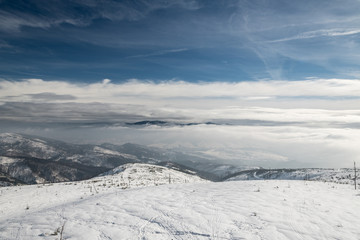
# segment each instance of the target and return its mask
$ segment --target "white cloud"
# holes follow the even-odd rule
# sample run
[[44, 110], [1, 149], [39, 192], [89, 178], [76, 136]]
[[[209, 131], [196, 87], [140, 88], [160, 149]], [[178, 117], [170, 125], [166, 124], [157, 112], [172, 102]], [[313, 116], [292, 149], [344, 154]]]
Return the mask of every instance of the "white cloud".
[[[193, 148], [195, 150], [204, 149], [211, 153], [222, 153], [223, 157], [233, 159], [245, 164], [258, 163], [263, 166], [283, 166], [287, 164], [291, 165], [293, 162], [297, 162], [297, 166], [342, 167], [351, 166], [352, 161], [360, 161], [360, 149], [357, 147], [360, 143], [360, 130], [348, 129], [320, 128], [312, 128], [292, 126], [288, 127], [240, 126], [212, 126], [202, 125], [185, 128], [175, 128], [167, 129], [155, 128], [151, 130], [147, 129], [141, 129], [141, 136], [145, 136], [145, 143], [159, 144], [164, 143], [166, 138], [167, 145], [176, 147], [183, 146], [189, 149]], [[329, 137], [331, 134], [338, 137]]]
[[0, 96], [4, 102], [7, 96], [16, 96], [20, 101], [27, 94], [35, 94], [52, 91], [55, 94], [63, 95], [68, 94], [78, 97], [79, 101], [86, 102], [94, 101], [98, 98], [106, 102], [116, 101], [124, 97], [128, 97], [160, 99], [193, 98], [197, 99], [204, 98], [217, 98], [217, 100], [224, 98], [235, 98], [251, 100], [265, 99], [276, 97], [356, 97], [360, 96], [360, 80], [338, 79], [309, 79], [301, 81], [267, 81], [228, 83], [230, 82], [192, 83], [180, 81], [165, 81], [157, 83], [150, 81], [146, 81], [130, 80], [124, 83], [113, 83], [110, 79], [105, 79], [100, 83], [80, 84], [57, 81], [44, 81], [40, 79], [28, 79], [23, 81], [10, 81], [2, 80], [0, 83]]
[[[265, 166], [319, 166], [326, 167], [347, 166], [360, 155], [360, 108], [360, 81], [343, 79], [310, 79], [302, 81], [271, 81], [228, 83], [193, 83], [178, 81], [154, 82], [133, 80], [123, 83], [118, 83], [105, 79], [99, 83], [79, 84], [57, 81], [46, 81], [39, 79], [29, 79], [21, 81], [0, 81], [0, 120], [27, 129], [37, 123], [36, 128], [52, 128], [51, 123], [57, 124], [50, 137], [61, 137], [78, 141], [91, 141], [132, 142], [163, 147], [189, 149], [194, 152], [204, 152], [214, 156], [219, 156], [232, 161]], [[194, 123], [216, 122], [217, 125], [199, 125], [128, 127], [125, 123], [151, 119], [162, 120], [175, 123]], [[7, 127], [1, 131], [10, 131]]]
[[[66, 109], [69, 115], [73, 103], [74, 109], [78, 109], [81, 103], [84, 111], [91, 111], [93, 103], [102, 104], [102, 108], [116, 114], [126, 114], [147, 116], [152, 118], [167, 119], [187, 119], [191, 121], [208, 121], [219, 119], [232, 120], [241, 119], [280, 122], [321, 123], [338, 123], [345, 124], [356, 123], [360, 121], [360, 111], [358, 107], [360, 103], [360, 80], [332, 79], [313, 79], [301, 81], [271, 81], [226, 83], [222, 82], [206, 83], [193, 83], [178, 81], [171, 81], [155, 83], [150, 81], [146, 82], [135, 80], [117, 84], [108, 79], [98, 83], [85, 84], [85, 83], [78, 84], [56, 81], [44, 81], [40, 79], [29, 79], [21, 81], [0, 81], [0, 104], [20, 103], [39, 104], [37, 111], [41, 111], [40, 104], [57, 104], [57, 111], [61, 114], [61, 109]], [[96, 111], [105, 114], [97, 108], [90, 115], [96, 115]], [[43, 98], [37, 98], [33, 96], [46, 96], [46, 103]]]
[[[294, 126], [275, 126], [271, 127], [261, 126], [231, 126], [197, 125], [198, 126], [179, 127], [179, 126], [166, 128], [154, 126], [133, 129], [123, 127], [101, 128], [91, 128], [83, 129], [77, 128], [53, 130], [46, 136], [60, 138], [74, 142], [104, 142], [120, 143], [131, 142], [159, 147], [172, 148], [189, 152], [200, 153], [206, 153], [212, 157], [219, 157], [227, 163], [238, 163], [244, 165], [268, 167], [350, 167], [354, 161], [360, 161], [360, 129], [311, 128]], [[39, 132], [28, 130], [27, 134], [34, 134]]]
[[105, 79], [102, 81], [103, 85], [109, 84], [111, 81], [110, 79]]

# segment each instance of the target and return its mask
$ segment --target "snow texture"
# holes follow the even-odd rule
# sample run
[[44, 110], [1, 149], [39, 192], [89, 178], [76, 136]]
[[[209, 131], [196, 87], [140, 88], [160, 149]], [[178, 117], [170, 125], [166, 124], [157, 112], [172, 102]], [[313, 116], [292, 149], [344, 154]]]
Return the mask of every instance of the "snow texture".
[[126, 171], [141, 170], [136, 166], [121, 170], [115, 175], [105, 176], [87, 181], [40, 185], [0, 188], [0, 239], [59, 239], [62, 229], [63, 239], [227, 239], [337, 239], [360, 240], [360, 219], [358, 215], [360, 211], [360, 192], [354, 190], [352, 186], [333, 183], [277, 180], [265, 181], [234, 181], [217, 183], [209, 182], [177, 184], [138, 188], [123, 189], [111, 181], [123, 173], [126, 179]]

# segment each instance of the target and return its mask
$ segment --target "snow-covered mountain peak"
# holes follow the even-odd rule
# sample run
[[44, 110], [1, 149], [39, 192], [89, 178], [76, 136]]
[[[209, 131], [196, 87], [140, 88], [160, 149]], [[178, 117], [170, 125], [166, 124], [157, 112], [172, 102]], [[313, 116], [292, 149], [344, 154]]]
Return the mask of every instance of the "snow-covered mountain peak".
[[25, 138], [22, 135], [14, 133], [0, 133], [0, 139], [2, 142], [9, 143], [14, 143], [22, 140]]
[[59, 154], [54, 147], [50, 145], [45, 141], [38, 138], [28, 137], [20, 134], [12, 133], [4, 133], [0, 135], [0, 141], [2, 145], [0, 146], [0, 150], [5, 151], [6, 155], [15, 156], [27, 156], [39, 158], [49, 158]]

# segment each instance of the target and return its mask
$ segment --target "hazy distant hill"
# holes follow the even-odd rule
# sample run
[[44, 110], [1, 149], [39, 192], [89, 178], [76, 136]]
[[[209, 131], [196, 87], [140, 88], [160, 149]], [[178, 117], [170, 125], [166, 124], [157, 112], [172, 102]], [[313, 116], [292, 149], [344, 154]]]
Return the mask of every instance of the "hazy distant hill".
[[75, 181], [88, 179], [127, 163], [141, 163], [154, 164], [189, 174], [194, 174], [207, 179], [215, 181], [235, 180], [280, 179], [301, 180], [305, 179], [321, 181], [329, 181], [343, 183], [351, 183], [354, 177], [352, 169], [264, 169], [257, 167], [245, 170], [240, 166], [235, 166], [219, 161], [210, 160], [203, 157], [176, 151], [167, 150], [128, 143], [121, 145], [106, 143], [99, 145], [81, 144], [72, 144], [55, 140], [13, 133], [0, 134], [0, 185], [30, 184], [51, 182]]
[[345, 184], [353, 184], [355, 175], [354, 174], [354, 169], [347, 168], [337, 169], [304, 168], [302, 169], [257, 169], [247, 170], [232, 174], [223, 179], [227, 181], [250, 180], [305, 180], [314, 181], [333, 182]]
[[20, 182], [33, 184], [33, 183], [56, 182], [80, 180], [87, 179], [126, 163], [146, 163], [157, 164], [185, 172], [190, 171], [207, 178], [217, 179], [216, 175], [209, 172], [202, 171], [194, 168], [200, 164], [209, 164], [207, 159], [175, 152], [128, 143], [120, 146], [111, 144], [93, 145], [88, 145], [71, 144], [60, 141], [26, 135], [9, 133], [0, 134], [0, 173], [4, 174], [3, 180], [7, 179], [8, 184], [14, 184], [14, 181], [10, 181], [10, 177], [16, 179]]

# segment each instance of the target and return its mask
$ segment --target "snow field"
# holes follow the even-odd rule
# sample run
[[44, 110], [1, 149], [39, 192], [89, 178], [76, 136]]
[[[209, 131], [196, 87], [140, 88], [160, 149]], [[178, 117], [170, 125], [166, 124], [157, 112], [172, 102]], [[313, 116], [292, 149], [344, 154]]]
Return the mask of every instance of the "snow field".
[[[152, 187], [128, 189], [102, 187], [108, 189], [95, 194], [85, 193], [84, 188], [81, 184], [74, 185], [56, 184], [40, 187], [34, 186], [1, 188], [0, 209], [6, 213], [0, 216], [0, 239], [59, 239], [58, 229], [64, 225], [63, 239], [70, 239], [339, 239], [356, 240], [360, 239], [360, 216], [360, 192], [354, 190], [352, 186], [329, 183], [297, 181], [272, 181], [237, 181], [217, 183], [209, 182], [167, 185]], [[26, 211], [26, 202], [30, 204]], [[11, 205], [4, 203], [11, 200]]]

